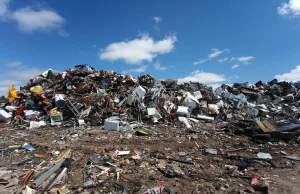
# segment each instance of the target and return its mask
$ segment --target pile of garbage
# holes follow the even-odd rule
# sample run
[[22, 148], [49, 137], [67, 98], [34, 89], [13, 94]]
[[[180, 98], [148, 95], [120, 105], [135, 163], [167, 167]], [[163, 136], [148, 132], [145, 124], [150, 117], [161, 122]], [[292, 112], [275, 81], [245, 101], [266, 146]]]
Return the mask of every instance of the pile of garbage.
[[199, 121], [221, 121], [223, 127], [229, 127], [239, 133], [255, 134], [264, 133], [264, 135], [256, 135], [256, 138], [277, 138], [283, 136], [287, 138], [293, 138], [300, 122], [299, 114], [300, 110], [300, 83], [278, 82], [276, 79], [266, 83], [260, 81], [253, 85], [248, 83], [237, 83], [232, 86], [224, 85], [216, 89], [194, 82], [178, 84], [177, 80], [158, 80], [148, 74], [142, 75], [135, 79], [130, 75], [125, 76], [112, 71], [97, 71], [92, 67], [86, 64], [76, 66], [72, 69], [62, 72], [50, 69], [30, 80], [28, 84], [17, 92], [12, 85], [9, 89], [8, 101], [0, 111], [0, 119], [13, 125], [21, 125], [28, 124], [30, 129], [50, 125], [55, 126], [78, 125], [86, 125], [95, 126], [104, 125], [104, 130], [128, 131], [145, 124], [155, 125], [161, 123], [192, 129], [199, 125]]
[[[82, 129], [94, 126], [100, 126], [106, 134], [114, 131], [125, 132], [131, 139], [133, 133], [138, 137], [148, 136], [150, 132], [164, 137], [165, 133], [152, 128], [166, 127], [187, 134], [202, 134], [209, 133], [203, 129], [209, 123], [215, 131], [238, 135], [244, 135], [256, 143], [271, 142], [282, 141], [299, 143], [300, 115], [300, 82], [279, 82], [275, 79], [267, 83], [260, 81], [254, 84], [246, 83], [238, 83], [231, 85], [223, 85], [215, 89], [204, 85], [199, 82], [179, 83], [175, 79], [159, 80], [148, 74], [134, 78], [130, 75], [124, 75], [111, 71], [97, 71], [91, 66], [84, 64], [62, 72], [50, 69], [32, 79], [18, 91], [13, 86], [9, 86], [8, 102], [4, 104], [0, 110], [0, 120], [8, 127], [19, 129], [23, 128], [33, 130], [43, 128], [58, 128], [62, 127]], [[148, 163], [140, 162], [141, 158], [154, 162], [160, 172], [169, 177], [195, 177], [194, 169], [188, 169], [189, 176], [181, 169], [195, 164], [195, 159], [188, 156], [185, 151], [178, 152], [176, 157], [171, 157], [159, 151], [139, 150], [120, 150], [113, 149], [104, 151], [100, 154], [91, 154], [84, 164], [82, 188], [86, 190], [93, 188], [109, 179], [113, 178], [116, 182], [113, 186], [114, 193], [125, 193], [124, 187], [117, 183], [122, 172], [120, 166], [129, 165], [132, 159], [136, 165], [146, 167]], [[66, 185], [68, 172], [72, 162], [77, 160], [69, 148], [60, 153], [51, 153], [53, 157], [45, 171], [41, 169], [42, 163], [34, 165], [38, 174], [30, 170], [22, 179], [27, 188], [22, 188], [27, 193], [35, 193], [35, 189], [43, 193], [49, 192], [56, 193], [68, 193], [66, 187], [54, 188], [56, 184]], [[254, 161], [248, 161], [255, 159], [267, 161], [265, 165], [273, 158], [267, 153], [259, 152], [255, 158], [243, 156], [232, 156], [221, 154], [226, 158], [243, 158], [234, 166], [227, 166], [231, 174], [238, 169], [244, 170]], [[172, 193], [171, 189], [162, 184], [138, 192], [145, 193]], [[196, 143], [197, 148], [207, 155], [219, 155], [218, 149], [201, 147]], [[21, 166], [43, 156], [37, 154], [33, 157], [26, 156], [15, 165]], [[10, 149], [34, 150], [33, 146], [26, 143], [22, 146], [6, 148], [2, 151]], [[181, 167], [164, 162], [166, 160], [180, 163]], [[82, 134], [77, 132], [68, 136], [75, 139]], [[56, 143], [63, 144], [65, 138], [60, 136]], [[11, 174], [10, 169], [0, 171]], [[122, 163], [114, 164], [123, 157]], [[284, 156], [296, 160], [294, 156]], [[189, 140], [197, 137], [189, 136]], [[219, 179], [210, 178], [214, 181]]]

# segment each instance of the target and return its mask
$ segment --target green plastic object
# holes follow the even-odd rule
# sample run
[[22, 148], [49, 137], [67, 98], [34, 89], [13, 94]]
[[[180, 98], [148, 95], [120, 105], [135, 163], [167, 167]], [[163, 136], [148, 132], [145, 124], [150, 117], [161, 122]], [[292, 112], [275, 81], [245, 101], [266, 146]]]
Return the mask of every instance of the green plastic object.
[[164, 188], [163, 192], [170, 194], [172, 194], [172, 192], [170, 188]]

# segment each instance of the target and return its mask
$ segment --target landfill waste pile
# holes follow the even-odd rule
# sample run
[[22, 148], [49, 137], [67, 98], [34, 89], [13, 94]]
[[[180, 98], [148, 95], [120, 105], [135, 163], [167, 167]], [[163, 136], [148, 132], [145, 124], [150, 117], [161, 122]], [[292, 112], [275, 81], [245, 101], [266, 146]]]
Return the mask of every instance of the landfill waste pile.
[[141, 75], [135, 78], [130, 75], [125, 76], [112, 71], [97, 71], [91, 66], [84, 64], [62, 72], [50, 69], [32, 79], [18, 91], [13, 86], [9, 86], [7, 101], [2, 103], [0, 111], [1, 128], [0, 145], [0, 194], [8, 193], [25, 194], [42, 193], [65, 194], [69, 193], [102, 194], [114, 193], [121, 194], [150, 194], [227, 193], [297, 193], [300, 155], [299, 147], [300, 115], [300, 82], [280, 82], [275, 79], [267, 83], [260, 81], [254, 84], [242, 83], [227, 85], [214, 89], [198, 82], [180, 83], [175, 79], [159, 80], [148, 74]]

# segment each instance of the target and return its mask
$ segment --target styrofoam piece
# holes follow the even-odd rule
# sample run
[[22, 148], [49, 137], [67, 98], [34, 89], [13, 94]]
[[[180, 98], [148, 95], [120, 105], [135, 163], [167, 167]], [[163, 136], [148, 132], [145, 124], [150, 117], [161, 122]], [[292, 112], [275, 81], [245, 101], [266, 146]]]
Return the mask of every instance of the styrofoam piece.
[[263, 159], [272, 159], [272, 156], [268, 153], [259, 152], [257, 155], [258, 158]]
[[117, 154], [118, 156], [129, 155], [130, 153], [130, 151], [118, 151]]
[[31, 189], [30, 187], [26, 185], [25, 189], [24, 194], [35, 194], [37, 191], [35, 189]]
[[10, 112], [13, 112], [14, 109], [15, 111], [16, 107], [17, 106], [7, 106], [4, 108]]
[[30, 124], [30, 125], [29, 129], [33, 129], [38, 128], [42, 126], [45, 126], [46, 125], [45, 121], [38, 121], [40, 122], [35, 121], [31, 121]]
[[192, 118], [190, 118], [188, 119], [195, 123], [199, 123], [199, 120]]
[[156, 113], [156, 109], [154, 108], [147, 108], [147, 112], [149, 116], [155, 115]]
[[199, 119], [208, 120], [214, 120], [214, 117], [210, 117], [205, 115], [197, 115], [198, 120]]
[[11, 119], [12, 115], [3, 110], [0, 110], [0, 120], [7, 121]]
[[188, 113], [188, 107], [184, 106], [178, 106], [176, 113], [179, 114], [187, 115]]
[[191, 128], [192, 127], [189, 123], [186, 117], [178, 117], [179, 121], [183, 123], [184, 123], [187, 128]]
[[85, 125], [85, 121], [83, 120], [78, 120], [78, 125], [81, 126]]

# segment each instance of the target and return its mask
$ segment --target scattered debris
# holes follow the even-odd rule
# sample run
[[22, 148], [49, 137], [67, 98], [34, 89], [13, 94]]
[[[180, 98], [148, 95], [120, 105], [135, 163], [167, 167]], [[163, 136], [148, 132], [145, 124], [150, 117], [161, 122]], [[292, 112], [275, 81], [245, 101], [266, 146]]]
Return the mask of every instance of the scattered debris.
[[222, 86], [214, 89], [197, 82], [178, 84], [176, 80], [158, 80], [147, 74], [134, 78], [130, 75], [124, 75], [111, 71], [97, 71], [86, 63], [62, 72], [50, 69], [32, 79], [18, 91], [12, 85], [8, 89], [7, 103], [1, 105], [0, 114], [1, 127], [0, 150], [1, 165], [0, 172], [0, 191], [8, 193], [131, 193], [157, 194], [186, 193], [214, 193], [218, 192], [239, 193], [269, 192], [269, 185], [273, 184], [269, 176], [262, 172], [271, 172], [273, 168], [288, 169], [293, 167], [300, 158], [296, 156], [291, 156], [287, 153], [298, 154], [300, 126], [300, 82], [280, 82], [276, 80], [266, 83], [259, 82], [255, 84], [243, 83]]

